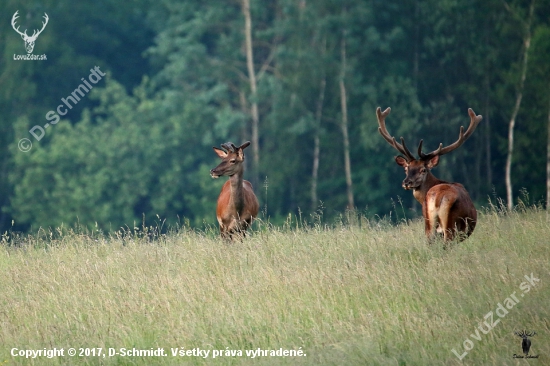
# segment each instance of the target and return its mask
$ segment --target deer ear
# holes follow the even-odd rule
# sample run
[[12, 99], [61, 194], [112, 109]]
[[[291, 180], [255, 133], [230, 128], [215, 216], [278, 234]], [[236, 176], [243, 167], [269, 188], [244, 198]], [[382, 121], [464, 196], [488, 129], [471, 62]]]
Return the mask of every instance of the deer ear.
[[400, 156], [396, 156], [395, 159], [396, 163], [404, 168], [408, 167], [408, 165], [409, 165], [407, 161], [404, 157]]
[[439, 159], [440, 155], [436, 155], [428, 161], [427, 165], [428, 169], [431, 169], [438, 165], [439, 161]]
[[225, 151], [220, 149], [216, 147], [213, 147], [214, 150], [217, 155], [222, 159], [224, 159], [228, 155]]
[[238, 148], [243, 150], [247, 147], [252, 143], [249, 141], [248, 141], [244, 143]]

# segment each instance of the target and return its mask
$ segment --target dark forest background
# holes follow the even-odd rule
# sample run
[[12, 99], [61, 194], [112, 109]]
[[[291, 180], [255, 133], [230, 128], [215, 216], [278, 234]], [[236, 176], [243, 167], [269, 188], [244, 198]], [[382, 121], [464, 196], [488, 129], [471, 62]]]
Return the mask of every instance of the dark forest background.
[[[440, 178], [464, 183], [478, 208], [498, 199], [512, 208], [520, 199], [545, 205], [547, 198], [547, 172], [550, 119], [550, 0], [313, 0], [235, 1], [174, 0], [4, 1], [0, 4], [0, 219], [1, 229], [32, 230], [76, 225], [107, 230], [165, 220], [198, 227], [215, 223], [215, 204], [223, 180], [211, 180], [208, 171], [219, 163], [211, 147], [231, 140], [237, 144], [250, 140], [245, 178], [253, 182], [263, 212], [273, 223], [281, 223], [289, 213], [307, 215], [322, 212], [326, 221], [352, 207], [369, 217], [396, 215], [409, 218], [419, 215], [419, 206], [400, 185], [405, 173], [393, 160], [396, 152], [378, 135], [375, 108], [393, 107], [386, 123], [391, 134], [404, 137], [413, 150], [422, 137], [426, 151], [456, 141], [461, 125], [468, 126], [468, 107], [484, 117], [478, 129], [460, 149], [443, 157], [434, 174]], [[97, 65], [106, 75], [56, 125], [50, 125], [39, 142], [28, 132], [34, 125], [45, 126], [47, 113], [53, 110], [83, 82]], [[50, 21], [37, 39], [33, 54], [47, 54], [47, 61], [14, 61], [14, 55], [26, 54], [21, 37], [11, 27], [11, 18], [19, 10], [19, 29], [40, 29], [46, 12]], [[33, 143], [31, 151], [21, 152], [17, 142], [26, 137]]]

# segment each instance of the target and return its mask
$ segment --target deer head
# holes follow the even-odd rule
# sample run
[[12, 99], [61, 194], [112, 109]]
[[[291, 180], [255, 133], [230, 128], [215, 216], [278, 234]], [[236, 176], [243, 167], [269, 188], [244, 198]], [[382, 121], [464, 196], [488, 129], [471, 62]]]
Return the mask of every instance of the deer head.
[[223, 161], [215, 168], [210, 171], [211, 177], [214, 178], [218, 178], [221, 176], [232, 176], [236, 174], [242, 173], [243, 169], [242, 164], [244, 160], [244, 154], [243, 150], [250, 145], [250, 141], [247, 141], [237, 148], [233, 143], [229, 142], [221, 145], [222, 149], [216, 148], [218, 147], [213, 147], [215, 152]]
[[37, 38], [47, 25], [49, 19], [47, 14], [44, 15], [45, 22], [42, 22], [43, 26], [39, 31], [34, 30], [32, 36], [29, 36], [26, 34], [27, 30], [23, 32], [19, 31], [19, 25], [16, 29], [16, 20], [19, 16], [18, 15], [18, 10], [12, 17], [11, 23], [12, 27], [17, 33], [21, 35], [22, 39], [24, 40], [25, 46], [27, 53], [32, 53]]
[[419, 189], [430, 175], [430, 170], [438, 165], [440, 156], [448, 153], [460, 147], [472, 134], [482, 119], [482, 116], [477, 116], [471, 108], [468, 111], [470, 118], [470, 124], [466, 132], [464, 132], [464, 127], [461, 126], [458, 140], [452, 144], [445, 147], [444, 148], [442, 142], [437, 149], [427, 154], [422, 153], [422, 148], [423, 140], [420, 140], [418, 148], [418, 158], [415, 158], [406, 146], [403, 136], [400, 138], [401, 144], [398, 143], [395, 138], [388, 133], [385, 123], [385, 119], [391, 111], [391, 107], [382, 112], [379, 106], [376, 112], [378, 120], [379, 126], [378, 130], [384, 139], [402, 155], [395, 157], [396, 163], [405, 169], [406, 177], [403, 181], [402, 185], [404, 189]]

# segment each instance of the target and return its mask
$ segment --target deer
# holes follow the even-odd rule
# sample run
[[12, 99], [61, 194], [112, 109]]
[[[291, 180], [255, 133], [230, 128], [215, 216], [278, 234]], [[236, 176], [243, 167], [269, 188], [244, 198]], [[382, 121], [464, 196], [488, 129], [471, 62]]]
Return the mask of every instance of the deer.
[[526, 357], [527, 356], [528, 356], [531, 345], [531, 341], [527, 338], [529, 337], [533, 337], [537, 333], [535, 332], [529, 332], [525, 330], [519, 332], [515, 331], [514, 334], [515, 334], [522, 338], [522, 350]]
[[412, 190], [413, 196], [422, 206], [422, 212], [425, 224], [425, 233], [430, 244], [435, 240], [437, 234], [442, 235], [445, 243], [451, 241], [457, 236], [459, 241], [463, 241], [473, 233], [477, 220], [477, 211], [466, 189], [462, 184], [443, 181], [437, 178], [431, 173], [431, 169], [437, 166], [441, 156], [459, 148], [472, 134], [482, 119], [482, 115], [476, 115], [472, 108], [468, 109], [470, 124], [466, 132], [461, 125], [458, 140], [445, 148], [441, 142], [437, 149], [425, 155], [422, 151], [423, 140], [421, 138], [418, 148], [418, 158], [414, 157], [405, 144], [405, 140], [401, 137], [401, 145], [389, 134], [386, 128], [385, 120], [392, 110], [388, 107], [383, 113], [379, 106], [376, 111], [379, 126], [378, 131], [387, 142], [402, 155], [395, 157], [396, 164], [404, 168], [406, 176], [402, 183], [402, 187], [406, 190]]
[[24, 41], [26, 50], [28, 54], [32, 53], [35, 45], [35, 42], [37, 38], [45, 28], [49, 20], [49, 18], [47, 14], [44, 15], [45, 22], [42, 22], [42, 28], [38, 31], [34, 29], [32, 36], [27, 36], [27, 29], [23, 32], [19, 31], [19, 25], [16, 29], [16, 20], [19, 16], [17, 10], [13, 16], [11, 22], [12, 28], [21, 36]]
[[233, 241], [235, 236], [243, 239], [246, 235], [247, 230], [257, 216], [259, 209], [259, 204], [251, 183], [243, 178], [244, 167], [243, 163], [245, 158], [243, 150], [250, 145], [250, 141], [248, 141], [237, 147], [231, 142], [221, 144], [222, 149], [213, 146], [214, 152], [223, 160], [220, 164], [209, 172], [212, 178], [218, 178], [222, 176], [229, 176], [229, 178], [224, 184], [218, 197], [216, 214], [221, 236], [224, 240]]

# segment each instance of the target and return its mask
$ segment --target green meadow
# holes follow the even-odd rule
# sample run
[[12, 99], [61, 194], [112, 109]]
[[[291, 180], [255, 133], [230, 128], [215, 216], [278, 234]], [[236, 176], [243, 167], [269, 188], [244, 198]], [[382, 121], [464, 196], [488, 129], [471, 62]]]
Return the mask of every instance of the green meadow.
[[[511, 213], [494, 208], [481, 212], [475, 233], [467, 240], [444, 248], [441, 242], [428, 246], [420, 219], [392, 224], [384, 220], [369, 220], [349, 214], [328, 225], [317, 221], [307, 224], [290, 215], [285, 225], [276, 227], [259, 221], [245, 241], [227, 244], [219, 240], [216, 228], [200, 231], [183, 227], [159, 234], [157, 228], [136, 228], [109, 234], [76, 230], [42, 230], [29, 236], [3, 235], [0, 251], [0, 268], [3, 279], [0, 285], [0, 365], [156, 365], [526, 365], [542, 365], [550, 363], [550, 218], [548, 212], [537, 208], [519, 209]], [[528, 360], [514, 359], [513, 354], [522, 355], [521, 340], [513, 331], [535, 331], [530, 354], [540, 358]], [[26, 350], [47, 350], [63, 349], [64, 356], [25, 358]], [[163, 349], [164, 355], [139, 355], [138, 351], [158, 352]], [[76, 356], [68, 356], [68, 348], [75, 348]]]

